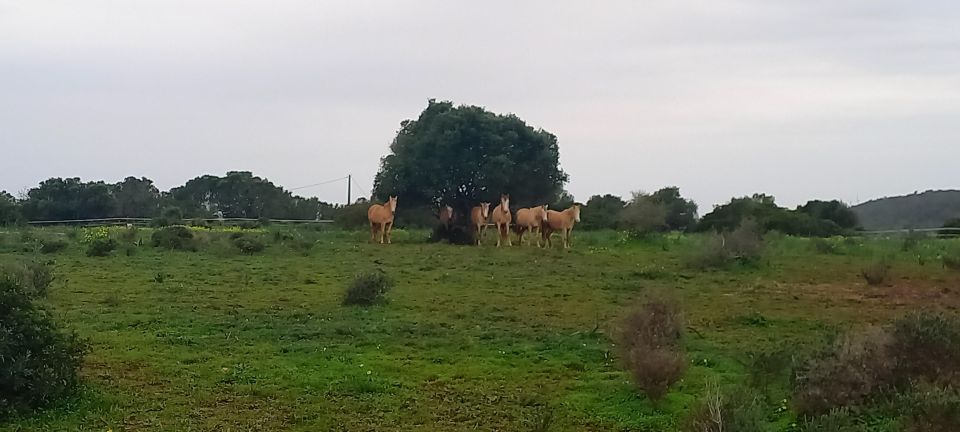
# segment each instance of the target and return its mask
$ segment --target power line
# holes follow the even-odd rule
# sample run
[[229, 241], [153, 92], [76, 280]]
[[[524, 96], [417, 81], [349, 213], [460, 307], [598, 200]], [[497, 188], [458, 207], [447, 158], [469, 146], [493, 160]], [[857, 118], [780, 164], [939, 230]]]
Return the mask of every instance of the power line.
[[298, 187], [287, 189], [291, 191], [302, 189], [319, 186], [343, 180], [348, 179], [349, 176], [344, 176], [339, 178], [338, 178], [317, 183]]

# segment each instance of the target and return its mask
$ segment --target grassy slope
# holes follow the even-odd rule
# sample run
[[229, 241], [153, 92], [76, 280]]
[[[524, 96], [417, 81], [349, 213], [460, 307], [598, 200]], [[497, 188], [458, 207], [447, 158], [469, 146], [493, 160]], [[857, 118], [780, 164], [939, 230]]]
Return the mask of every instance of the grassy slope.
[[[85, 258], [77, 244], [56, 257], [58, 277], [48, 301], [63, 321], [90, 339], [93, 348], [83, 372], [89, 384], [79, 398], [34, 416], [0, 426], [12, 430], [528, 430], [545, 416], [552, 416], [553, 430], [673, 430], [709, 379], [742, 384], [748, 380], [744, 362], [751, 352], [814, 344], [835, 329], [883, 321], [906, 310], [932, 304], [959, 306], [958, 275], [933, 264], [919, 266], [914, 252], [900, 252], [898, 240], [841, 244], [842, 255], [816, 254], [805, 239], [775, 239], [764, 262], [754, 268], [701, 272], [684, 269], [681, 258], [695, 248], [696, 238], [678, 237], [648, 242], [619, 242], [615, 233], [581, 233], [573, 249], [466, 247], [421, 243], [422, 233], [400, 233], [392, 246], [363, 244], [364, 233], [313, 234], [320, 242], [307, 257], [274, 243], [261, 255], [244, 256], [213, 245], [198, 253], [161, 251], [141, 246], [132, 257]], [[670, 291], [682, 300], [692, 329], [686, 343], [691, 364], [684, 380], [656, 407], [636, 393], [617, 364], [609, 336], [620, 318], [644, 291]], [[387, 305], [366, 309], [342, 307], [339, 303], [345, 286], [356, 272], [380, 267], [398, 282]], [[893, 287], [866, 288], [857, 274], [864, 263], [881, 254], [896, 256]], [[770, 410], [770, 429], [776, 430], [791, 422], [790, 414]], [[921, 254], [934, 256], [943, 242], [922, 242]], [[785, 394], [781, 384], [769, 390], [775, 400]]]

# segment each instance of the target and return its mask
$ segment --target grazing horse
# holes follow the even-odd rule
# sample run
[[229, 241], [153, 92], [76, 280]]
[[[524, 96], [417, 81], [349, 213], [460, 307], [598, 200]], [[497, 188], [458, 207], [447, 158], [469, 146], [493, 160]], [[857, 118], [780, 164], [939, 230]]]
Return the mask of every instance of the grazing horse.
[[445, 205], [440, 209], [439, 216], [440, 223], [444, 228], [449, 229], [451, 223], [453, 219], [453, 209], [450, 205]]
[[562, 211], [557, 211], [549, 210], [547, 213], [547, 219], [541, 228], [542, 237], [545, 241], [548, 247], [553, 246], [550, 237], [554, 231], [560, 231], [563, 241], [563, 248], [569, 248], [571, 234], [575, 223], [580, 222], [580, 205], [575, 204], [570, 207]]
[[503, 239], [505, 239], [508, 246], [513, 246], [509, 232], [510, 224], [512, 220], [512, 216], [509, 207], [509, 195], [501, 194], [500, 203], [499, 205], [495, 207], [492, 213], [492, 221], [497, 226], [498, 236], [497, 246], [499, 247]]
[[[548, 204], [531, 208], [522, 208], [517, 210], [516, 217], [515, 230], [518, 234], [518, 242], [522, 247], [523, 243], [522, 238], [526, 231], [534, 232], [540, 230], [543, 222], [547, 221]], [[542, 247], [540, 238], [537, 238], [537, 246]]]
[[471, 223], [475, 230], [475, 241], [477, 246], [480, 246], [483, 232], [486, 228], [487, 222], [489, 215], [489, 207], [490, 203], [483, 202], [478, 206], [472, 208], [470, 215]]
[[371, 205], [368, 210], [368, 218], [371, 228], [371, 241], [375, 243], [378, 230], [380, 234], [380, 239], [379, 243], [383, 245], [385, 237], [387, 245], [391, 243], [390, 236], [394, 220], [394, 216], [397, 205], [397, 197], [391, 195], [388, 201], [385, 205], [375, 204]]

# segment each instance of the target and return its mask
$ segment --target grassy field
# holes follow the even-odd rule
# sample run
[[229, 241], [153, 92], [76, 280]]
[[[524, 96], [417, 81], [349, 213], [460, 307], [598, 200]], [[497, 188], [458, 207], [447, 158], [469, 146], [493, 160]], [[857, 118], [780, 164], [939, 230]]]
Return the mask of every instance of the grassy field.
[[[83, 368], [85, 387], [76, 398], [30, 416], [0, 423], [0, 430], [139, 431], [344, 430], [348, 431], [467, 430], [527, 431], [546, 424], [554, 431], [673, 431], [711, 379], [726, 384], [750, 384], [749, 361], [756, 353], [812, 349], [836, 331], [887, 321], [908, 311], [933, 306], [955, 310], [960, 304], [960, 273], [943, 268], [935, 257], [958, 240], [928, 239], [905, 251], [902, 239], [829, 239], [835, 250], [819, 253], [808, 240], [771, 235], [763, 258], [756, 264], [701, 272], [684, 266], [685, 258], [698, 250], [701, 237], [673, 235], [633, 241], [616, 232], [575, 233], [573, 249], [469, 247], [426, 243], [427, 232], [398, 230], [391, 246], [367, 244], [368, 232], [300, 231], [292, 235], [316, 244], [307, 251], [289, 246], [292, 241], [282, 227], [256, 233], [269, 245], [262, 253], [246, 255], [230, 247], [225, 233], [204, 233], [205, 242], [198, 252], [169, 251], [128, 242], [108, 257], [86, 257], [79, 234], [69, 228], [0, 233], [0, 258], [24, 256], [55, 260], [57, 278], [46, 301], [60, 321], [89, 339], [92, 349]], [[612, 336], [621, 318], [648, 292], [674, 295], [682, 305], [689, 325], [684, 341], [690, 365], [682, 381], [656, 406], [637, 392], [618, 363]], [[395, 282], [386, 304], [367, 308], [341, 306], [344, 289], [358, 272], [382, 268]], [[770, 431], [789, 430], [795, 419], [782, 401], [789, 395], [785, 378], [763, 390]], [[885, 286], [866, 286], [859, 272], [880, 256], [891, 259], [893, 280]], [[23, 240], [42, 236], [71, 238], [69, 248], [47, 256], [24, 250]], [[147, 240], [151, 231], [144, 229], [137, 236]]]

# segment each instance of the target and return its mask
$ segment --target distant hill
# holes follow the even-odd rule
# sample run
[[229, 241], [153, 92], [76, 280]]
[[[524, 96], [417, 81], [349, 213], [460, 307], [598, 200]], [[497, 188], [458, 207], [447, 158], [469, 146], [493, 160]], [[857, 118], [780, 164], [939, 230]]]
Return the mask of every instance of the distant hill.
[[870, 230], [900, 229], [909, 228], [937, 228], [942, 226], [947, 220], [960, 217], [960, 190], [929, 191], [903, 196], [882, 198], [866, 202], [853, 207], [852, 210], [858, 215], [860, 222], [865, 229]]

